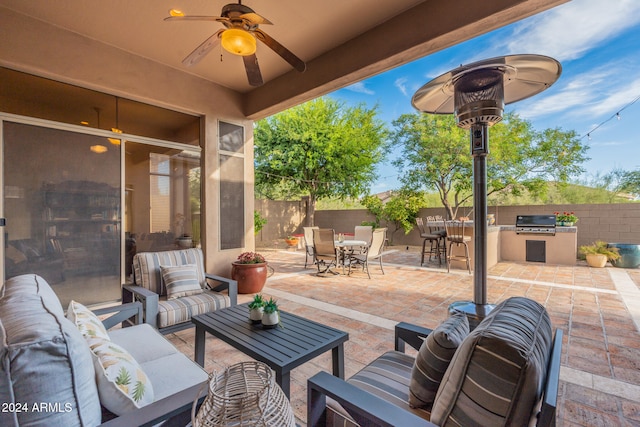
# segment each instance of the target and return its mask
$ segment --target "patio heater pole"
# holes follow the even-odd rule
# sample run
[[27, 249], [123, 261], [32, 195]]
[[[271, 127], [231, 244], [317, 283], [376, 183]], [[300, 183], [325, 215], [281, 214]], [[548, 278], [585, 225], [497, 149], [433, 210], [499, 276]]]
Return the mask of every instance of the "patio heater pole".
[[470, 130], [470, 142], [473, 159], [474, 249], [473, 301], [460, 301], [452, 303], [449, 307], [449, 313], [461, 312], [467, 315], [472, 329], [495, 307], [487, 302], [487, 182], [488, 128], [502, 120], [503, 111], [506, 104], [527, 98], [546, 89], [559, 78], [561, 71], [561, 64], [553, 58], [537, 55], [511, 55], [481, 61], [465, 66], [461, 66], [434, 79], [423, 86], [413, 96], [412, 103], [415, 108], [421, 111], [434, 114], [455, 114], [458, 127]]
[[473, 157], [473, 173], [474, 233], [474, 301], [475, 305], [483, 306], [487, 304], [487, 285], [486, 281], [487, 277], [487, 242], [486, 237], [488, 233], [487, 212], [487, 176], [486, 163], [488, 152], [488, 127], [486, 123], [477, 123], [472, 125], [470, 130], [471, 142], [471, 153]]

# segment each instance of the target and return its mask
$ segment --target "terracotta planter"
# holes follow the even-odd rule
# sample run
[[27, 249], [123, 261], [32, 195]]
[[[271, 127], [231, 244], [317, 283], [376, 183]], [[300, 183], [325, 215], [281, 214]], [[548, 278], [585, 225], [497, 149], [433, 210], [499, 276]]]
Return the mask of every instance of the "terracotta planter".
[[607, 262], [607, 256], [602, 254], [588, 254], [587, 253], [586, 258], [587, 263], [590, 267], [601, 268], [605, 267], [605, 266]]
[[295, 238], [291, 239], [285, 239], [285, 243], [290, 247], [294, 247], [298, 245], [299, 239]]
[[233, 261], [231, 275], [232, 279], [238, 281], [238, 293], [243, 294], [259, 293], [266, 283], [267, 275], [267, 263], [247, 264], [241, 264]]

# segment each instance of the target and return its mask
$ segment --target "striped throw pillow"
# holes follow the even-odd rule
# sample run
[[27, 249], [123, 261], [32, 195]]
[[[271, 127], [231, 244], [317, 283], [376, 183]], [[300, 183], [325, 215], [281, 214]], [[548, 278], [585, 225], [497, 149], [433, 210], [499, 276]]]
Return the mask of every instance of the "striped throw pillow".
[[198, 280], [197, 270], [195, 265], [187, 264], [189, 265], [173, 266], [160, 266], [161, 273], [164, 284], [167, 291], [167, 299], [173, 299], [186, 296], [202, 293], [203, 291]]
[[416, 357], [412, 372], [410, 384], [409, 403], [413, 408], [429, 407], [433, 402], [445, 372], [458, 347], [469, 333], [469, 325], [467, 317], [464, 313], [455, 313], [443, 322], [427, 336]]

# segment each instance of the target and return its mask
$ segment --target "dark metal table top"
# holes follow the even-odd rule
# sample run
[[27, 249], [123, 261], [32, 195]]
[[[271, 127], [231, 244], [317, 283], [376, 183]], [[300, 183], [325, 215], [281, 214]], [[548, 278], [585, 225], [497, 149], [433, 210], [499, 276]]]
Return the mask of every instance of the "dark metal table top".
[[290, 370], [343, 343], [349, 339], [348, 333], [284, 311], [280, 311], [280, 319], [282, 326], [272, 329], [264, 329], [260, 323], [253, 325], [249, 319], [248, 303], [200, 315], [194, 316], [191, 321], [197, 326], [203, 327], [206, 331], [219, 338], [257, 360], [268, 362], [286, 370]]

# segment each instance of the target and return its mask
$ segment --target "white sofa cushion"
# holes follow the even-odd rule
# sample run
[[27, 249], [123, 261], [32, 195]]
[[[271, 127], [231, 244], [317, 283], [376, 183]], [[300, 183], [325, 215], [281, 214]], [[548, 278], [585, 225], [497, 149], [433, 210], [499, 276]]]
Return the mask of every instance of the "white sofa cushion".
[[[121, 329], [114, 329], [109, 332], [112, 341], [122, 346], [136, 359], [150, 380], [153, 385], [155, 401], [174, 394], [178, 390], [184, 389], [207, 381], [208, 375], [203, 369], [189, 358], [180, 352], [163, 336], [148, 324], [143, 324]], [[167, 369], [168, 365], [172, 369]]]
[[[0, 411], [0, 426], [35, 425], [90, 426], [101, 424], [101, 409], [94, 377], [94, 370], [89, 349], [77, 328], [64, 316], [64, 312], [57, 298], [45, 280], [38, 276], [31, 274], [11, 278], [5, 282], [0, 300], [0, 403], [27, 403], [29, 411], [16, 413]], [[33, 404], [46, 406], [44, 411], [34, 411]]]

